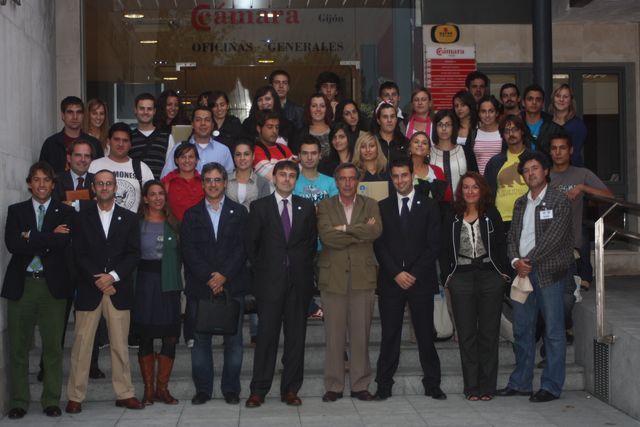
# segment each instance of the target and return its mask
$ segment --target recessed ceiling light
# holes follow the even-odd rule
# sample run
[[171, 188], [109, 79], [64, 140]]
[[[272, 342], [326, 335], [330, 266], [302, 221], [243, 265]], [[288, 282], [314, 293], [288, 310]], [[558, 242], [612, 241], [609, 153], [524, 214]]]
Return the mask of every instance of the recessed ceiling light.
[[260, 59], [256, 62], [263, 64], [272, 64], [276, 61], [272, 59]]
[[124, 14], [124, 17], [128, 19], [140, 19], [144, 18], [144, 14], [138, 13], [128, 13]]
[[159, 42], [156, 40], [140, 40], [139, 44], [156, 44]]
[[178, 80], [178, 77], [172, 76], [166, 76], [168, 77], [163, 77], [163, 80], [168, 81], [174, 81]]
[[183, 103], [181, 104], [188, 105], [192, 104], [192, 102], [187, 100], [186, 100], [181, 102]]

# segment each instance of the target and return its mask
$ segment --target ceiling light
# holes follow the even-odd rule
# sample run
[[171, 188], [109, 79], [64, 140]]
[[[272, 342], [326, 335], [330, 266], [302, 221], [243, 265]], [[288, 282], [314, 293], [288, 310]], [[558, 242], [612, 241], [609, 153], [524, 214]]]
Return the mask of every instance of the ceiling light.
[[156, 40], [140, 40], [139, 44], [156, 44], [159, 42]]
[[124, 18], [131, 19], [140, 19], [144, 18], [144, 14], [138, 13], [125, 13], [124, 16]]
[[183, 103], [181, 104], [188, 105], [192, 104], [192, 102], [187, 100], [186, 100], [181, 102]]
[[162, 80], [169, 81], [174, 81], [178, 80], [178, 77], [172, 76], [167, 76], [162, 78], [164, 79]]
[[263, 64], [272, 64], [276, 61], [272, 59], [260, 59], [256, 62]]

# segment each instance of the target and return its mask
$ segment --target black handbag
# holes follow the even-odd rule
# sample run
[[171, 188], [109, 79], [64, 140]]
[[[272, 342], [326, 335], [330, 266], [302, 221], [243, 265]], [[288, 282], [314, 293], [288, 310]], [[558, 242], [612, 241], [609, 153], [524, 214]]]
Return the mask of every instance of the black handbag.
[[198, 300], [196, 319], [195, 331], [202, 334], [221, 335], [234, 335], [237, 333], [240, 313], [240, 303], [230, 297], [230, 293], [225, 290], [217, 296], [212, 293], [209, 299], [202, 299]]

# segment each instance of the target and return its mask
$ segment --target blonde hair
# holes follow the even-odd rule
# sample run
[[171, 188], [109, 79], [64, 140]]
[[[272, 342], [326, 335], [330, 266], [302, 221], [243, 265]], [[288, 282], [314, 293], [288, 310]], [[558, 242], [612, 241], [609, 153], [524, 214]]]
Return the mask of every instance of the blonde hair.
[[99, 129], [99, 135], [95, 137], [100, 141], [103, 148], [106, 148], [106, 144], [108, 132], [110, 126], [108, 117], [109, 117], [107, 104], [104, 101], [94, 98], [88, 101], [86, 111], [84, 115], [83, 120], [82, 128], [85, 133], [90, 134], [91, 127], [90, 116], [91, 111], [99, 107], [103, 107], [105, 112], [105, 118], [103, 123]]
[[564, 89], [568, 90], [571, 100], [568, 108], [566, 120], [569, 120], [576, 116], [576, 107], [575, 100], [573, 92], [571, 88], [567, 83], [563, 83], [552, 92], [551, 102], [548, 108], [548, 113], [555, 117], [556, 113], [554, 105], [554, 98], [560, 91]]
[[364, 162], [361, 158], [360, 149], [362, 145], [366, 143], [375, 142], [377, 148], [376, 167], [376, 173], [380, 173], [385, 171], [387, 167], [387, 159], [383, 152], [379, 140], [371, 132], [361, 132], [355, 143], [353, 158], [353, 163], [358, 169], [362, 177], [367, 171]]

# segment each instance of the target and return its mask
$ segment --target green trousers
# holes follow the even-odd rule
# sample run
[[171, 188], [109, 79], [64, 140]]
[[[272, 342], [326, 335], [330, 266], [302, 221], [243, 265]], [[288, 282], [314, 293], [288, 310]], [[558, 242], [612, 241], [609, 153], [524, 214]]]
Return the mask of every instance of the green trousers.
[[9, 408], [21, 408], [27, 411], [30, 400], [29, 380], [28, 376], [29, 368], [29, 351], [32, 343], [36, 324], [39, 328], [43, 349], [42, 353], [44, 374], [41, 401], [42, 407], [59, 406], [63, 373], [63, 350], [61, 345], [66, 309], [67, 299], [57, 299], [52, 296], [47, 286], [45, 279], [35, 279], [28, 276], [25, 281], [24, 293], [19, 301], [8, 301], [9, 366], [8, 365], [10, 402]]

